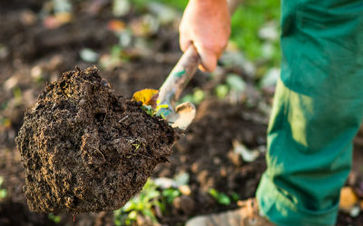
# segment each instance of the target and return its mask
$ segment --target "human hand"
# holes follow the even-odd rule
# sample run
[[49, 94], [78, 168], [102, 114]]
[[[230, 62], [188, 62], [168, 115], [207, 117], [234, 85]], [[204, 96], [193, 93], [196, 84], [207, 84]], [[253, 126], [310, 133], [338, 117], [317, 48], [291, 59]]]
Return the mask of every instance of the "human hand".
[[215, 69], [218, 59], [227, 45], [230, 33], [230, 15], [228, 9], [227, 0], [190, 0], [185, 10], [179, 27], [180, 37], [180, 48], [184, 51], [192, 44], [194, 45], [201, 59], [201, 64], [199, 68], [203, 71], [207, 71], [211, 72]]

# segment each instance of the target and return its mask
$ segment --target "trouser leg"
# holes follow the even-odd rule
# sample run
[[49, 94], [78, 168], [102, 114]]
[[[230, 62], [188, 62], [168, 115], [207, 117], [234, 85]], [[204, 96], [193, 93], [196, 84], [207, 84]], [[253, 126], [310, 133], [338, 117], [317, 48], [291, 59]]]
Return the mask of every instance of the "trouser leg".
[[268, 151], [266, 157], [268, 167], [261, 180], [257, 193], [257, 198], [262, 212], [273, 222], [279, 225], [333, 225], [336, 220], [339, 198], [339, 192], [344, 183], [351, 168], [352, 148], [352, 140], [359, 128], [363, 114], [363, 1], [345, 1], [339, 4], [332, 1], [289, 1], [283, 2], [282, 17], [282, 33], [281, 42], [283, 58], [281, 77], [276, 91], [273, 110], [268, 131]]

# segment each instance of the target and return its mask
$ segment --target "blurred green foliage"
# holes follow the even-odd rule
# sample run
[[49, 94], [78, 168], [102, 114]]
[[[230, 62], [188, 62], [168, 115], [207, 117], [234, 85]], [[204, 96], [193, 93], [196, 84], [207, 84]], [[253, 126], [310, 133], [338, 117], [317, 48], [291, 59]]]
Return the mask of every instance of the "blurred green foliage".
[[185, 95], [178, 103], [180, 104], [186, 102], [190, 102], [194, 104], [194, 105], [198, 105], [205, 99], [205, 95], [206, 95], [204, 91], [203, 90], [199, 88], [195, 88], [192, 93]]
[[231, 203], [231, 198], [230, 200], [229, 196], [222, 192], [218, 192], [216, 189], [212, 188], [211, 189], [210, 188], [208, 192], [219, 204], [226, 205], [230, 205]]
[[57, 215], [52, 214], [54, 213], [49, 213], [48, 215], [48, 219], [49, 219], [55, 223], [57, 224], [61, 222], [61, 217]]
[[161, 194], [156, 185], [150, 180], [148, 180], [143, 189], [139, 194], [126, 203], [126, 205], [119, 209], [114, 211], [114, 221], [115, 225], [132, 225], [137, 219], [138, 215], [142, 215], [150, 220], [156, 224], [157, 220], [153, 212], [154, 207], [158, 207], [162, 209], [165, 208], [163, 203], [160, 202], [158, 198], [162, 195]]
[[139, 216], [145, 219], [154, 223], [158, 223], [156, 213], [163, 214], [166, 210], [166, 206], [171, 204], [175, 198], [181, 196], [181, 192], [176, 188], [171, 187], [169, 188], [163, 189], [159, 187], [155, 184], [153, 180], [149, 179], [144, 186], [141, 192], [134, 197], [126, 203], [123, 207], [119, 209], [114, 211], [114, 222], [116, 226], [123, 225], [132, 225], [137, 222]]
[[170, 205], [174, 200], [174, 199], [180, 196], [181, 196], [181, 192], [177, 189], [173, 188], [168, 188], [162, 191], [162, 195], [166, 198], [166, 200]]
[[[187, 4], [188, 2], [188, 0], [171, 0], [173, 1], [167, 0], [154, 0], [152, 1], [162, 3], [169, 6], [170, 6], [179, 10], [183, 10]], [[132, 0], [130, 1], [138, 7], [142, 7], [146, 5], [146, 4], [150, 2], [150, 0]]]
[[[273, 21], [277, 24], [279, 24], [280, 12], [280, 1], [276, 0], [245, 0], [243, 4], [237, 9], [232, 18], [231, 24], [232, 28], [231, 41], [236, 43], [236, 44], [246, 55], [249, 59], [254, 60], [262, 57], [262, 46], [264, 41], [258, 36], [258, 32], [261, 27], [268, 22]], [[274, 49], [274, 53], [272, 59], [275, 65], [279, 63], [281, 58], [280, 54], [279, 45], [279, 40], [277, 40], [273, 43]]]
[[155, 0], [157, 1], [173, 7], [180, 10], [184, 10], [184, 9], [186, 6], [188, 2], [188, 0], [171, 0], [173, 1], [167, 0]]

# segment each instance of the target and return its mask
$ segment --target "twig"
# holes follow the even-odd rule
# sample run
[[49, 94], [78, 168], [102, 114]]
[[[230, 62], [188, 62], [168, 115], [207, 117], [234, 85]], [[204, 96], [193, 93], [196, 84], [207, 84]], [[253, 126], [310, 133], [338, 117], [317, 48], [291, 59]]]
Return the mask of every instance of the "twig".
[[126, 120], [129, 116], [127, 115], [125, 116], [121, 119], [118, 121], [120, 123]]

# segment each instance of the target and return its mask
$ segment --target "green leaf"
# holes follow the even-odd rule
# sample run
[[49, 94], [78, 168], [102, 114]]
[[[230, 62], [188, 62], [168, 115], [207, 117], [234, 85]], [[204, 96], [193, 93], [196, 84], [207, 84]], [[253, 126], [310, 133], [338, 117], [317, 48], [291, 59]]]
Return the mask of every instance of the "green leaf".
[[142, 212], [144, 216], [149, 217], [152, 221], [156, 223], [157, 221], [157, 220], [153, 213], [150, 209], [144, 209]]
[[7, 194], [7, 193], [6, 189], [0, 189], [0, 199], [2, 199], [6, 198]]
[[217, 86], [215, 90], [216, 96], [220, 99], [224, 99], [227, 95], [229, 91], [229, 90], [228, 86], [224, 84], [221, 84]]
[[205, 96], [205, 92], [203, 90], [199, 89], [195, 89], [195, 90], [193, 94], [193, 103], [198, 104], [204, 100]]
[[216, 198], [218, 196], [218, 192], [213, 188], [209, 189], [208, 193], [213, 197]]
[[188, 94], [186, 95], [182, 98], [180, 102], [182, 103], [187, 102], [192, 102], [193, 104], [193, 95], [192, 94]]
[[162, 195], [167, 198], [166, 199], [168, 203], [172, 203], [177, 196], [178, 198], [181, 194], [182, 193], [178, 190], [173, 188], [169, 188], [164, 190], [163, 189]]
[[114, 212], [114, 223], [117, 225], [133, 225], [138, 215], [143, 215], [151, 219], [154, 223], [158, 223], [157, 218], [154, 216], [153, 209], [158, 206], [161, 210], [165, 210], [165, 206], [159, 201], [162, 200], [161, 192], [158, 189], [157, 185], [150, 179], [149, 179], [144, 186], [141, 192], [136, 196], [126, 203], [126, 205], [120, 209]]
[[137, 216], [137, 211], [133, 210], [135, 211], [131, 211], [128, 215], [128, 218], [131, 220], [136, 220]]
[[121, 53], [122, 49], [119, 45], [114, 45], [111, 49], [111, 57], [114, 58], [119, 58], [121, 57]]
[[240, 200], [240, 196], [235, 192], [234, 191], [231, 195], [232, 200], [236, 202], [236, 201]]
[[222, 193], [219, 195], [217, 202], [218, 201], [220, 204], [225, 205], [230, 205], [231, 201], [230, 199], [226, 194]]
[[54, 213], [49, 213], [48, 215], [48, 219], [49, 219], [55, 223], [57, 224], [60, 223], [61, 219], [61, 217], [53, 214]]
[[140, 148], [140, 144], [135, 143], [131, 145], [135, 147], [135, 151], [136, 151]]
[[212, 188], [210, 189], [209, 189], [208, 193], [220, 204], [225, 205], [229, 205], [231, 202], [230, 198], [225, 194], [221, 192], [218, 192], [216, 189]]

